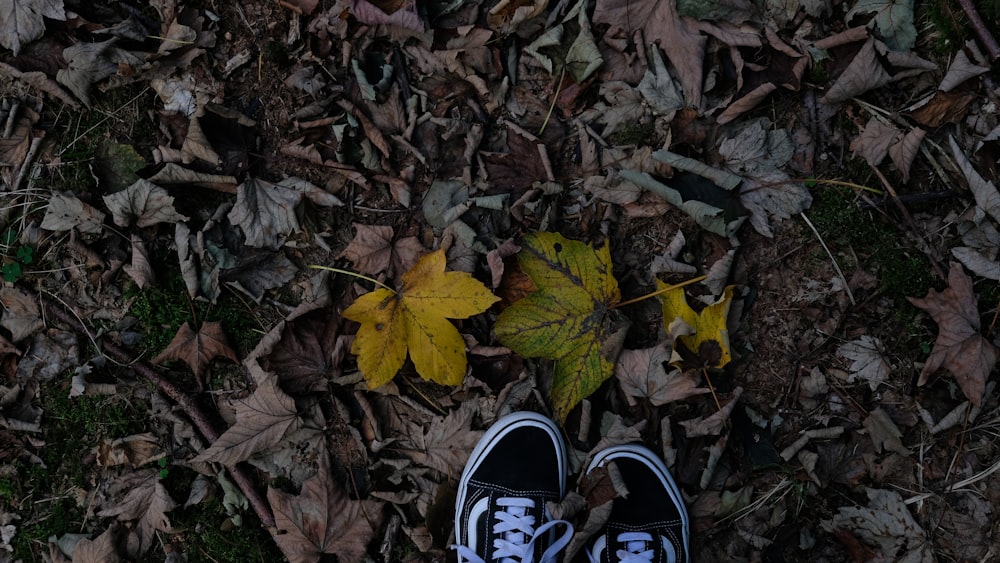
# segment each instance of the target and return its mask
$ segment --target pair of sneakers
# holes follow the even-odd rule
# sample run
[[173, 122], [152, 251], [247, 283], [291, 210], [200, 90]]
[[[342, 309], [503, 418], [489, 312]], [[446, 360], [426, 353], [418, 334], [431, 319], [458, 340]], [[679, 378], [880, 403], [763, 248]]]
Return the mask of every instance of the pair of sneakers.
[[[455, 526], [459, 562], [554, 563], [573, 535], [572, 523], [552, 518], [545, 506], [548, 501], [558, 502], [565, 496], [567, 468], [566, 446], [558, 429], [552, 421], [536, 413], [520, 412], [503, 417], [488, 430], [474, 449], [459, 482]], [[614, 499], [606, 527], [590, 545], [586, 553], [593, 563], [636, 562], [680, 563], [689, 561], [689, 521], [680, 492], [661, 459], [648, 449], [638, 445], [623, 445], [608, 448], [598, 453], [586, 468], [587, 475], [613, 461], [630, 495]]]

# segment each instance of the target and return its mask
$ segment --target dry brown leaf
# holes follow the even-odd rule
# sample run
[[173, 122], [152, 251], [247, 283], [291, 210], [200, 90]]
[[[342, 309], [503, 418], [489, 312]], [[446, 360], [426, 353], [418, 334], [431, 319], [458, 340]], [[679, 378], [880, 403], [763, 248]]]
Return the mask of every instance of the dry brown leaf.
[[0, 45], [12, 50], [16, 56], [23, 46], [41, 37], [45, 31], [44, 18], [64, 21], [66, 17], [63, 0], [39, 0], [33, 1], [11, 0], [0, 0], [0, 21], [4, 22], [0, 29]]
[[300, 229], [295, 209], [303, 195], [300, 191], [274, 184], [258, 178], [250, 178], [238, 187], [236, 204], [227, 216], [231, 223], [240, 227], [246, 238], [246, 244], [255, 247], [279, 248], [287, 237]]
[[911, 514], [899, 493], [889, 490], [866, 488], [866, 492], [869, 498], [869, 507], [849, 506], [842, 507], [833, 518], [822, 522], [822, 527], [828, 531], [842, 530], [859, 538], [882, 554], [893, 554], [893, 560], [909, 563], [930, 563], [936, 560], [925, 532]]
[[922, 125], [931, 128], [937, 128], [946, 124], [962, 122], [973, 103], [979, 98], [974, 91], [966, 91], [960, 90], [951, 92], [936, 91], [907, 110], [906, 114]]
[[128, 275], [133, 279], [138, 287], [142, 289], [155, 283], [155, 274], [149, 259], [148, 253], [143, 240], [137, 234], [133, 234], [131, 238], [132, 246], [132, 257], [131, 264], [127, 264], [123, 268]]
[[870, 412], [863, 422], [864, 426], [868, 432], [877, 452], [881, 453], [883, 450], [895, 452], [907, 456], [911, 453], [901, 442], [902, 433], [886, 411], [880, 407]]
[[722, 431], [726, 422], [729, 418], [739, 399], [743, 392], [743, 387], [736, 387], [733, 391], [730, 400], [719, 410], [707, 417], [683, 421], [679, 422], [686, 430], [686, 436], [691, 437], [714, 435], [719, 435]]
[[704, 57], [707, 38], [692, 28], [688, 19], [678, 16], [675, 0], [598, 0], [595, 5], [593, 19], [594, 24], [609, 23], [608, 36], [623, 35], [629, 38], [635, 30], [642, 29], [646, 43], [658, 42], [672, 64], [684, 91], [685, 98], [689, 105], [699, 107], [701, 103]]
[[193, 462], [215, 462], [229, 466], [245, 460], [257, 452], [277, 444], [288, 434], [298, 429], [302, 424], [294, 400], [278, 388], [276, 378], [272, 373], [258, 380], [258, 387], [249, 397], [235, 402], [236, 422], [212, 443], [211, 446], [192, 459]]
[[201, 384], [201, 376], [205, 368], [217, 357], [227, 358], [238, 364], [239, 360], [229, 344], [220, 322], [206, 321], [196, 333], [189, 323], [185, 323], [178, 331], [168, 347], [151, 361], [155, 364], [168, 360], [180, 360], [189, 365]]
[[131, 531], [138, 536], [136, 552], [129, 555], [139, 558], [152, 546], [157, 531], [168, 533], [175, 532], [166, 513], [177, 506], [163, 485], [156, 471], [148, 472], [129, 474], [116, 484], [120, 489], [128, 491], [118, 505], [101, 511], [97, 514], [102, 517], [116, 516], [119, 521], [136, 521], [136, 528]]
[[280, 338], [268, 354], [261, 359], [264, 369], [277, 373], [283, 389], [293, 394], [305, 393], [325, 387], [327, 380], [338, 375], [341, 361], [346, 354], [348, 348], [340, 337], [340, 315], [327, 309], [318, 309], [286, 323], [280, 333]]
[[116, 543], [116, 526], [112, 525], [99, 536], [93, 540], [85, 538], [81, 539], [76, 545], [72, 553], [72, 563], [118, 563], [121, 559], [117, 552]]
[[948, 69], [946, 74], [939, 85], [939, 90], [945, 92], [949, 92], [966, 81], [977, 76], [989, 72], [989, 67], [978, 64], [970, 60], [968, 56], [964, 50], [959, 49]]
[[637, 350], [622, 350], [615, 367], [615, 374], [631, 405], [636, 405], [636, 399], [648, 399], [653, 405], [660, 406], [672, 401], [684, 400], [689, 397], [709, 392], [708, 387], [698, 387], [700, 378], [690, 372], [683, 372], [674, 368], [668, 374], [664, 366], [671, 360], [672, 351], [668, 342], [662, 342], [654, 347]]
[[335, 482], [330, 471], [329, 453], [323, 452], [316, 475], [303, 482], [301, 491], [297, 496], [272, 488], [268, 488], [267, 497], [274, 513], [278, 532], [274, 538], [290, 563], [318, 563], [324, 554], [334, 554], [342, 561], [362, 561], [367, 551], [367, 545], [379, 528], [383, 517], [383, 503], [371, 500], [359, 501], [351, 500], [345, 490]]
[[878, 166], [888, 154], [890, 146], [896, 143], [901, 134], [899, 129], [876, 118], [872, 117], [864, 127], [860, 134], [851, 142], [850, 147], [854, 154], [863, 158], [872, 166]]
[[134, 221], [138, 227], [143, 228], [163, 222], [174, 223], [189, 219], [178, 213], [173, 206], [173, 197], [168, 194], [166, 190], [144, 179], [140, 179], [126, 189], [103, 197], [105, 203], [112, 212], [115, 224], [126, 228]]
[[986, 381], [998, 358], [996, 347], [980, 334], [981, 320], [971, 278], [966, 274], [960, 263], [952, 263], [949, 273], [947, 289], [939, 292], [931, 288], [925, 298], [908, 298], [911, 303], [928, 312], [938, 325], [939, 332], [931, 352], [920, 374], [918, 385], [924, 385], [938, 369], [944, 367], [953, 375], [966, 397], [975, 405], [981, 405], [986, 388]]
[[838, 348], [837, 353], [851, 362], [850, 370], [851, 374], [849, 381], [853, 382], [858, 379], [867, 381], [872, 391], [876, 390], [881, 383], [887, 380], [892, 368], [885, 359], [881, 340], [868, 335], [863, 335], [857, 339], [845, 343]]
[[82, 233], [98, 234], [102, 231], [105, 215], [94, 207], [82, 201], [73, 194], [65, 193], [54, 193], [51, 197], [41, 224], [41, 228], [54, 231], [68, 231], [75, 228]]
[[3, 307], [3, 314], [0, 320], [0, 325], [7, 329], [11, 332], [11, 340], [16, 343], [44, 328], [45, 324], [41, 317], [40, 307], [36, 300], [29, 294], [19, 289], [12, 287], [6, 287], [0, 290], [0, 303]]
[[920, 146], [926, 134], [926, 130], [922, 128], [917, 127], [908, 132], [897, 142], [889, 147], [889, 156], [896, 169], [902, 174], [904, 182], [908, 182], [910, 170], [914, 160], [919, 151]]
[[419, 424], [409, 423], [411, 448], [401, 449], [402, 453], [418, 464], [435, 469], [456, 478], [483, 432], [471, 430], [471, 422], [476, 413], [476, 403], [467, 400], [457, 409], [444, 417], [436, 417], [429, 422], [426, 428]]
[[351, 12], [359, 21], [369, 24], [381, 24], [392, 25], [411, 30], [417, 33], [424, 33], [425, 25], [419, 14], [415, 0], [351, 0]]
[[403, 237], [393, 242], [393, 228], [388, 226], [366, 225], [355, 223], [355, 236], [341, 254], [340, 258], [348, 258], [359, 272], [371, 275], [384, 275], [392, 280], [410, 269], [419, 257], [426, 253], [426, 250], [416, 237]]
[[135, 468], [165, 457], [165, 451], [158, 445], [156, 436], [149, 432], [112, 440], [103, 437], [99, 440], [96, 450], [96, 457], [98, 465], [105, 467], [128, 464]]
[[828, 104], [834, 104], [842, 102], [868, 91], [885, 85], [891, 82], [892, 78], [883, 65], [875, 47], [875, 39], [870, 37], [838, 78], [829, 88], [821, 100]]

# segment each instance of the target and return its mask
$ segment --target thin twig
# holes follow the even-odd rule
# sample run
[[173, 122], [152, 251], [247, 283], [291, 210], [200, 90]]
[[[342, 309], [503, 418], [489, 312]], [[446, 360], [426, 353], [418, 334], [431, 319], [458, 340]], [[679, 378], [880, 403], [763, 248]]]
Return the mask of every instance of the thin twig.
[[850, 300], [852, 305], [856, 305], [856, 301], [850, 288], [848, 281], [831, 251], [826, 244], [819, 232], [811, 221], [805, 214], [804, 212], [800, 212], [800, 215], [808, 226], [813, 232], [830, 259], [837, 274], [844, 284], [844, 289]]
[[883, 185], [897, 208], [900, 212], [914, 235], [924, 248], [920, 249], [925, 253], [935, 272], [942, 279], [947, 279], [947, 276], [932, 254], [930, 245], [924, 238], [908, 210], [902, 202], [892, 185], [881, 171], [876, 166], [870, 166]]

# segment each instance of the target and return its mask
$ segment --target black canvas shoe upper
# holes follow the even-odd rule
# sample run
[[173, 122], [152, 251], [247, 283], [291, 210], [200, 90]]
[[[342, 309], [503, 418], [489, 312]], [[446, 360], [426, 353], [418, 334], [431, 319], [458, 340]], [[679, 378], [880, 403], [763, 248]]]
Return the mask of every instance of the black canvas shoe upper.
[[[455, 527], [459, 561], [496, 561], [526, 563], [555, 561], [555, 556], [568, 542], [572, 534], [572, 527], [568, 522], [553, 520], [544, 508], [547, 501], [560, 501], [565, 494], [566, 460], [565, 448], [560, 432], [550, 420], [538, 414], [525, 412], [509, 415], [496, 422], [480, 440], [470, 457], [459, 483]], [[556, 538], [556, 528], [564, 528], [564, 532]]]
[[604, 532], [596, 538], [588, 553], [592, 562], [607, 563], [635, 563], [644, 562], [667, 563], [685, 563], [689, 561], [688, 549], [689, 527], [688, 516], [680, 492], [662, 461], [648, 449], [637, 445], [614, 446], [600, 452], [587, 468], [587, 473], [610, 462], [614, 463], [629, 493], [627, 498], [618, 497], [613, 500], [611, 512]]

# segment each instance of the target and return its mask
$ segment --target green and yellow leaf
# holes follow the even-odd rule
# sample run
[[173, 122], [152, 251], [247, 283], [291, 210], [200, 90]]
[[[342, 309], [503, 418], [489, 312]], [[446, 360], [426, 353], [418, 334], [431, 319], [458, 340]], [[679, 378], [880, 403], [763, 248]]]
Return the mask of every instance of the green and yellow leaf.
[[563, 420], [577, 403], [592, 393], [612, 375], [626, 326], [623, 316], [612, 309], [621, 299], [617, 282], [613, 276], [609, 246], [595, 249], [584, 243], [567, 239], [558, 233], [536, 233], [526, 237], [517, 256], [522, 271], [531, 278], [538, 290], [503, 311], [493, 328], [501, 343], [524, 356], [556, 360], [551, 400], [557, 416]]
[[467, 365], [464, 341], [457, 329], [448, 319], [464, 319], [484, 311], [498, 300], [483, 284], [465, 272], [446, 272], [445, 251], [441, 250], [422, 256], [411, 269], [402, 275], [400, 290], [379, 289], [360, 297], [342, 313], [344, 317], [361, 323], [351, 350], [358, 356], [358, 367], [372, 388], [386, 384], [396, 375], [409, 355], [417, 372], [425, 379], [447, 385], [459, 385], [463, 381]]
[[[722, 367], [731, 361], [731, 351], [727, 326], [727, 319], [732, 298], [732, 286], [727, 286], [719, 300], [698, 312], [694, 311], [687, 302], [683, 287], [678, 287], [665, 292], [659, 296], [662, 302], [663, 320], [668, 333], [681, 341], [690, 351], [696, 353], [709, 367]], [[658, 280], [658, 289], [666, 289], [668, 285]]]

